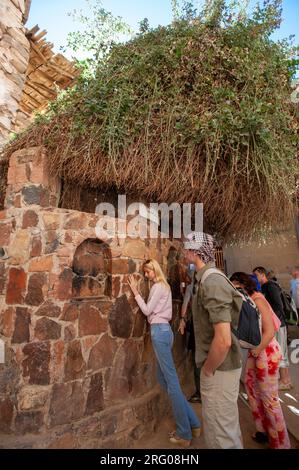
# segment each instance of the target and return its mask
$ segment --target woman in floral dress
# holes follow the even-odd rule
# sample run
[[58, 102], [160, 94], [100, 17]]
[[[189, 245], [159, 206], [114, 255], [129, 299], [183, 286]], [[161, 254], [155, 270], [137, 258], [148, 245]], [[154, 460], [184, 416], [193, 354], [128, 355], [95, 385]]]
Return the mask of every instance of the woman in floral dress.
[[262, 294], [258, 292], [254, 281], [250, 276], [244, 273], [234, 273], [231, 278], [231, 282], [238, 288], [244, 289], [251, 297], [258, 308], [261, 315], [262, 325], [262, 339], [259, 346], [249, 351], [246, 366], [245, 384], [251, 409], [257, 432], [251, 437], [261, 443], [269, 443], [269, 447], [275, 449], [286, 449], [290, 448], [290, 442], [278, 394], [279, 366], [281, 358], [281, 349], [275, 337], [275, 332], [279, 327], [280, 322], [273, 311], [270, 305]]

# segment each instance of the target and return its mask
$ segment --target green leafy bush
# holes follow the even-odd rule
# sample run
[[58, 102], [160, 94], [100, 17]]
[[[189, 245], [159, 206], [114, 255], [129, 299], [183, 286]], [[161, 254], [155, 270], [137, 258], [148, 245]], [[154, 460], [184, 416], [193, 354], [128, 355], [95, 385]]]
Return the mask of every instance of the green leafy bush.
[[50, 104], [48, 115], [7, 149], [7, 153], [24, 145], [43, 145], [47, 147], [51, 168], [69, 182], [95, 188], [104, 187], [115, 187], [122, 191], [137, 193], [153, 201], [203, 202], [206, 228], [225, 237], [236, 235], [248, 237], [256, 229], [278, 225], [290, 220], [296, 199], [298, 179], [298, 107], [291, 102], [291, 82], [298, 66], [297, 49], [287, 40], [276, 43], [269, 37], [280, 21], [280, 4], [278, 0], [266, 1], [264, 7], [257, 7], [251, 17], [227, 7], [222, 0], [206, 1], [206, 9], [197, 14], [189, 8], [187, 17], [178, 15], [170, 26], [151, 29], [146, 21], [142, 23], [140, 34], [124, 44], [112, 44], [107, 55], [96, 64], [93, 75], [82, 76], [75, 87], [55, 102]]

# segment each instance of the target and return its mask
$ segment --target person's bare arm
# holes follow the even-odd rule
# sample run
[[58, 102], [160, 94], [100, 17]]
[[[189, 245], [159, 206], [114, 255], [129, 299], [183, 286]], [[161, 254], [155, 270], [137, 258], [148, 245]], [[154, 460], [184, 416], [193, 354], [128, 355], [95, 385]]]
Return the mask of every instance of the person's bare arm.
[[181, 316], [179, 325], [178, 330], [183, 336], [185, 332], [186, 323], [187, 319], [187, 311], [188, 305], [192, 297], [192, 285], [188, 285], [185, 293], [181, 310]]
[[182, 335], [184, 335], [186, 326], [187, 316], [187, 307], [182, 306], [181, 311], [181, 316], [179, 325], [178, 330]]
[[213, 325], [214, 329], [214, 337], [210, 347], [208, 356], [204, 364], [202, 369], [204, 374], [208, 376], [213, 375], [215, 371], [224, 361], [228, 353], [231, 346], [231, 327], [229, 322], [223, 322], [219, 323], [216, 323]]
[[262, 338], [261, 342], [259, 346], [251, 350], [254, 356], [256, 356], [264, 349], [265, 349], [273, 338], [275, 333], [274, 328], [272, 317], [272, 314], [267, 303], [266, 299], [260, 298], [255, 301], [258, 308], [260, 312], [262, 321]]

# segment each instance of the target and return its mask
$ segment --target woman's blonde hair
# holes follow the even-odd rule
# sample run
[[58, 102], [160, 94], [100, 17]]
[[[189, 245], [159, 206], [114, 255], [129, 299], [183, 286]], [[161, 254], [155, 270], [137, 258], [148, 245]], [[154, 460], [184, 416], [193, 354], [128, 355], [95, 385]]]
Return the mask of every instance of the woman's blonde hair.
[[170, 289], [170, 286], [167, 281], [160, 265], [156, 260], [152, 259], [149, 259], [145, 261], [143, 265], [143, 268], [147, 268], [154, 271], [156, 276], [157, 282], [162, 282], [166, 287]]

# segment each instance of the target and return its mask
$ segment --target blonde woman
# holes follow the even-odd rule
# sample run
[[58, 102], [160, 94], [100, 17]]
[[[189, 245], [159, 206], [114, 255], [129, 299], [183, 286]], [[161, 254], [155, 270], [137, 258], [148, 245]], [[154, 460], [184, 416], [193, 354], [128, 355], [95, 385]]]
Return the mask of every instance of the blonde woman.
[[160, 266], [156, 260], [150, 259], [145, 262], [143, 266], [145, 276], [152, 284], [147, 304], [142, 298], [137, 289], [137, 285], [133, 276], [129, 276], [129, 285], [141, 310], [147, 317], [150, 324], [152, 344], [157, 360], [157, 378], [161, 386], [168, 394], [172, 404], [173, 413], [176, 424], [176, 431], [170, 434], [170, 441], [175, 444], [186, 447], [190, 445], [192, 437], [198, 437], [200, 434], [200, 428], [201, 424], [193, 409], [186, 399], [181, 389], [171, 352], [173, 343], [173, 333], [169, 323], [172, 317], [172, 298], [170, 286], [167, 282]]

